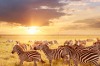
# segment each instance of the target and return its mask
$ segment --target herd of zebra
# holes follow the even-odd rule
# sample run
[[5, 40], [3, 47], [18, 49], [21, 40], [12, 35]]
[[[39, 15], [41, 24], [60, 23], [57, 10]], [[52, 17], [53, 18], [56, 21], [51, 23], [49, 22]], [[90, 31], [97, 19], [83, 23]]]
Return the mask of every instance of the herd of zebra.
[[[16, 52], [17, 52], [18, 55], [20, 60], [20, 65], [22, 65], [24, 61], [31, 62], [33, 61], [34, 62], [34, 66], [37, 66], [37, 63], [35, 62], [39, 62], [46, 63], [44, 62], [46, 61], [42, 60], [41, 56], [41, 52], [40, 54], [37, 50], [42, 50], [46, 56], [50, 64], [50, 66], [52, 66], [52, 60], [62, 59], [64, 64], [66, 64], [66, 62], [67, 62], [69, 66], [71, 66], [70, 60], [73, 60], [74, 66], [78, 66], [79, 63], [91, 63], [95, 65], [96, 66], [100, 66], [99, 64], [100, 58], [100, 41], [98, 38], [97, 41], [95, 41], [92, 45], [87, 47], [88, 46], [85, 46], [87, 42], [85, 41], [75, 40], [75, 42], [72, 41], [74, 40], [69, 40], [65, 41], [63, 45], [58, 46], [58, 48], [54, 49], [49, 48], [48, 42], [40, 41], [36, 42], [35, 44], [30, 47], [30, 50], [27, 50], [27, 46], [24, 44], [19, 43], [21, 42], [16, 41], [16, 43], [13, 48], [12, 53], [12, 54]], [[58, 43], [57, 41], [54, 42]]]

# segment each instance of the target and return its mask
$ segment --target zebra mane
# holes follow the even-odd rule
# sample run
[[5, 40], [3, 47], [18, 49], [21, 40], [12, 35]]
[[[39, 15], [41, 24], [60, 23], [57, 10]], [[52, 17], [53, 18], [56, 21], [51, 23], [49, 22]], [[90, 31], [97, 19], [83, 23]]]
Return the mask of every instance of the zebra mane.
[[71, 46], [66, 45], [65, 48], [67, 48], [68, 51], [71, 50], [71, 54], [72, 53], [77, 51]]
[[48, 46], [47, 44], [43, 44], [43, 48], [44, 52], [46, 50], [48, 50], [48, 52], [51, 52], [51, 50]]
[[23, 48], [19, 45], [17, 45], [19, 44], [15, 45], [16, 49], [21, 51], [22, 52], [23, 52]]
[[46, 45], [48, 44], [44, 44], [45, 48], [51, 49]]

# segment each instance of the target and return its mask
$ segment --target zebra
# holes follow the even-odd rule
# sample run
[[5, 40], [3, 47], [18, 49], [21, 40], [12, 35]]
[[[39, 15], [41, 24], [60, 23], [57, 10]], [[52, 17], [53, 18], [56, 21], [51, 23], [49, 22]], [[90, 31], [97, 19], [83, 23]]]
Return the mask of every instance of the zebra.
[[[98, 63], [98, 61], [100, 58], [98, 54], [98, 53], [91, 51], [85, 50], [87, 51], [78, 51], [72, 47], [67, 45], [66, 45], [64, 49], [64, 53], [69, 55], [70, 59], [72, 59], [73, 60], [75, 65], [73, 66], [78, 66], [78, 63], [92, 63], [96, 66], [100, 66]], [[70, 62], [68, 63], [70, 64]], [[69, 65], [69, 66], [70, 66], [71, 65]]]
[[95, 40], [93, 39], [86, 39], [87, 42], [91, 42]]
[[81, 49], [81, 50], [85, 50], [97, 52], [99, 55], [100, 53], [100, 42], [94, 42], [92, 46], [89, 46]]
[[72, 45], [73, 48], [79, 51], [84, 48], [86, 47], [80, 42], [81, 41], [75, 40], [75, 44]]
[[51, 45], [53, 44], [53, 41], [48, 41], [48, 44]]
[[46, 45], [48, 44], [42, 44], [44, 43], [40, 44], [39, 45], [34, 47], [35, 50], [42, 50], [47, 57], [47, 58], [49, 61], [50, 66], [52, 66], [51, 62], [52, 64], [52, 60], [56, 60], [62, 58], [64, 62], [65, 62], [69, 61], [67, 60], [68, 58], [65, 54], [64, 56], [63, 50], [65, 49], [60, 47], [56, 49], [51, 49]]
[[86, 43], [86, 41], [84, 40], [75, 40], [75, 44], [79, 46], [80, 45], [85, 47]]
[[85, 40], [78, 40], [81, 45], [85, 46], [87, 41]]
[[73, 41], [71, 40], [68, 41], [67, 39], [64, 43], [64, 45], [67, 45], [72, 46], [73, 45]]
[[37, 62], [36, 64], [37, 60], [39, 63], [39, 61], [43, 63], [45, 63], [41, 58], [41, 54], [36, 51], [24, 51], [22, 47], [20, 45], [16, 44], [17, 45], [14, 45], [12, 52], [13, 55], [16, 51], [18, 55], [20, 60], [20, 65], [22, 65], [24, 61], [31, 62], [33, 61], [34, 62], [34, 66], [37, 66]]
[[5, 42], [11, 43], [15, 41], [12, 40], [8, 40]]
[[53, 44], [58, 44], [57, 40], [52, 41], [55, 43]]

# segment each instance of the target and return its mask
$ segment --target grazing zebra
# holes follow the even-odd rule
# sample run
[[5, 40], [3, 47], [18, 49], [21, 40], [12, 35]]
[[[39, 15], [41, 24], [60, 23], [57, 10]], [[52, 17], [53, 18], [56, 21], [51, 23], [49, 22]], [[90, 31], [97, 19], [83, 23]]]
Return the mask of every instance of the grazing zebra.
[[38, 44], [42, 43], [42, 41], [34, 41], [34, 44]]
[[[75, 65], [73, 66], [78, 66], [78, 63], [92, 63], [96, 66], [100, 66], [98, 63], [100, 57], [99, 57], [98, 53], [91, 51], [86, 51], [88, 50], [84, 51], [78, 51], [73, 48], [73, 47], [66, 45], [64, 51], [64, 53], [68, 54], [72, 60], [73, 60]], [[70, 65], [70, 62], [69, 63]]]
[[86, 47], [82, 44], [81, 43], [80, 41], [75, 40], [75, 43], [72, 47], [75, 49], [79, 50], [79, 51], [84, 48]]
[[52, 45], [53, 43], [53, 41], [48, 41], [48, 44]]
[[86, 39], [87, 42], [91, 42], [95, 40], [93, 39]]
[[56, 60], [62, 58], [64, 62], [66, 62], [68, 58], [65, 54], [64, 56], [63, 50], [65, 49], [60, 47], [56, 49], [51, 49], [46, 45], [48, 44], [42, 44], [44, 43], [40, 44], [37, 46], [33, 48], [36, 50], [42, 50], [47, 57], [48, 61], [49, 59], [50, 66], [51, 66], [52, 60]]
[[6, 42], [12, 43], [14, 41], [12, 40], [7, 40]]
[[22, 65], [24, 61], [30, 62], [34, 61], [34, 66], [37, 66], [36, 62], [39, 61], [37, 62], [42, 61], [40, 62], [45, 63], [41, 58], [41, 54], [36, 51], [24, 51], [22, 47], [20, 45], [16, 44], [13, 48], [12, 53], [13, 55], [16, 51], [18, 55], [20, 60], [20, 65]]
[[57, 40], [52, 41], [55, 43], [53, 44], [58, 44]]
[[85, 46], [86, 44], [86, 40], [78, 40], [81, 45]]
[[27, 51], [27, 45], [25, 44], [23, 44], [18, 41], [16, 41], [16, 44], [20, 45], [23, 49], [25, 51]]
[[85, 48], [86, 42], [85, 40], [75, 40], [75, 44], [78, 45], [84, 46]]
[[64, 43], [64, 45], [67, 45], [72, 46], [73, 45], [73, 41], [71, 40], [68, 41], [67, 39]]

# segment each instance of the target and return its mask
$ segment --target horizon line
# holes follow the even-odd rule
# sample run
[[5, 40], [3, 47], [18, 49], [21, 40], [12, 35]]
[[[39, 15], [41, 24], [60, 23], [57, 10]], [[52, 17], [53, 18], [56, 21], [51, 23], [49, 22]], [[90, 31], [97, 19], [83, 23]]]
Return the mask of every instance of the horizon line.
[[100, 36], [100, 35], [90, 34], [0, 34], [0, 36]]

